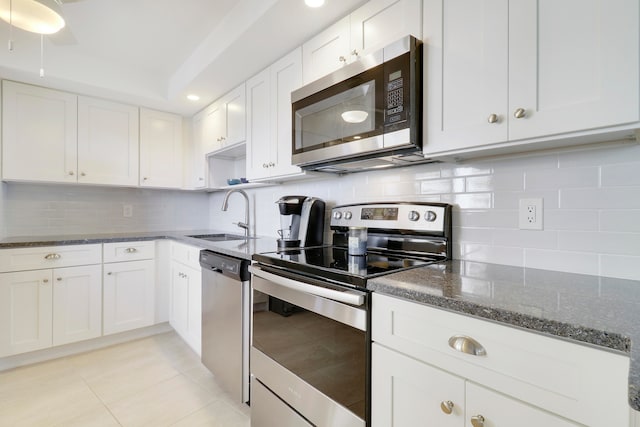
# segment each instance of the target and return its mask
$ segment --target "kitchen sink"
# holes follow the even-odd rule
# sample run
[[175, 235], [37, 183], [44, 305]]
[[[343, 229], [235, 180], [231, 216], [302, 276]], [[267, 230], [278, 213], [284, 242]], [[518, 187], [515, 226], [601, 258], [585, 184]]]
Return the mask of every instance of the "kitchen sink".
[[[210, 241], [222, 241], [239, 240], [243, 240], [248, 239], [243, 235], [232, 234], [224, 233], [220, 233], [216, 234], [190, 235], [185, 236], [187, 237], [195, 238]], [[251, 239], [254, 237], [247, 237]]]

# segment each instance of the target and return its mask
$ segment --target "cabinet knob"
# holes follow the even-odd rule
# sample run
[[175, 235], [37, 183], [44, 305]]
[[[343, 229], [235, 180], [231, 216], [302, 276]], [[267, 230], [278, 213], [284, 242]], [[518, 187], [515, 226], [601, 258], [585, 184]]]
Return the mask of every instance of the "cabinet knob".
[[345, 63], [346, 63], [347, 60], [346, 59], [344, 56], [340, 56], [339, 59], [340, 62]]
[[440, 407], [443, 412], [448, 415], [452, 413], [454, 407], [454, 403], [452, 401], [448, 400], [446, 401], [442, 401]]
[[471, 416], [471, 423], [473, 427], [484, 427], [485, 418], [481, 415]]
[[352, 57], [353, 56], [356, 56], [356, 58], [359, 54], [357, 50], [355, 49], [354, 48], [351, 52]]
[[124, 250], [126, 251], [124, 252], [129, 253], [133, 253], [137, 252], [137, 249], [132, 247], [130, 247]]
[[496, 114], [490, 114], [488, 117], [488, 123], [493, 124], [498, 122], [498, 115]]
[[56, 280], [60, 282], [60, 281], [64, 280], [60, 277], [56, 277], [58, 278]]
[[43, 279], [43, 283], [48, 283], [48, 279]]
[[514, 113], [514, 117], [517, 119], [523, 118], [526, 116], [526, 112], [525, 109], [521, 108], [517, 108]]
[[476, 356], [486, 356], [486, 351], [482, 345], [479, 342], [468, 336], [457, 335], [451, 337], [448, 341], [449, 346], [455, 350], [464, 353]]
[[112, 275], [112, 272], [107, 272], [107, 275]]
[[83, 172], [82, 171], [80, 175], [84, 177], [85, 176], [87, 175]]
[[146, 181], [150, 178], [147, 177], [143, 177], [143, 181]]
[[48, 254], [43, 258], [46, 260], [56, 260], [61, 258], [61, 255], [56, 253], [50, 253], [52, 254]]
[[74, 172], [73, 171], [69, 171], [68, 174], [69, 176], [73, 176], [74, 174]]
[[203, 177], [199, 177], [198, 180], [199, 181], [204, 181], [204, 178]]
[[269, 163], [269, 167], [275, 167], [275, 163], [271, 162]]

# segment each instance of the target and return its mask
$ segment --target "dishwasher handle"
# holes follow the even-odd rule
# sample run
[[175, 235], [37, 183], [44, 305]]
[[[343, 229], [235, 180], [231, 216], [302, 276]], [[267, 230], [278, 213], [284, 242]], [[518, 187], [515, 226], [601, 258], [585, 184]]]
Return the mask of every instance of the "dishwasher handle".
[[362, 293], [350, 290], [342, 291], [317, 286], [294, 280], [265, 271], [253, 265], [249, 265], [249, 272], [270, 282], [298, 291], [344, 303], [356, 306], [362, 306], [365, 301], [365, 297]]

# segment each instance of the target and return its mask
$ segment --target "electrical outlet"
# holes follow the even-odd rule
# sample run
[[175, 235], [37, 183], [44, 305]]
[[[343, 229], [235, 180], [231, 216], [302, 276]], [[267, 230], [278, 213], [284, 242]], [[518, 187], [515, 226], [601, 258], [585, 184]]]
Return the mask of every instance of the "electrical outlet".
[[519, 229], [538, 230], [543, 230], [543, 198], [533, 198], [531, 199], [519, 199]]
[[123, 207], [123, 217], [132, 217], [133, 213], [133, 210], [132, 205], [126, 204], [124, 204]]

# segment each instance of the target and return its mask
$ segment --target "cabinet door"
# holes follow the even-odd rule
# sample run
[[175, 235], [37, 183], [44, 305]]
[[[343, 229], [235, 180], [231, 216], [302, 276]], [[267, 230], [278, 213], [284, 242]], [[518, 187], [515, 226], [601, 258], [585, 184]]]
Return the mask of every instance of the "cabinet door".
[[0, 274], [0, 357], [22, 353], [50, 347], [52, 343], [52, 270], [39, 270], [31, 271]]
[[155, 266], [153, 260], [145, 260], [108, 264], [104, 264], [103, 286], [104, 290], [103, 313], [103, 330], [105, 335], [129, 330], [152, 325], [154, 323], [155, 303]]
[[508, 130], [508, 0], [489, 0], [480, 2], [473, 0], [448, 1], [444, 0], [424, 0], [424, 102], [425, 108], [423, 124], [425, 133], [424, 150], [427, 154], [506, 141]]
[[577, 427], [581, 425], [559, 417], [523, 402], [512, 399], [504, 395], [485, 388], [471, 382], [466, 382], [466, 413], [467, 421], [470, 426], [472, 417], [482, 418], [486, 427], [509, 427], [513, 426], [526, 427]]
[[183, 183], [183, 144], [182, 117], [175, 114], [145, 109], [140, 109], [140, 186], [147, 187], [172, 188], [181, 188]]
[[[372, 347], [372, 427], [400, 427], [411, 426], [438, 427], [465, 427], [464, 412], [465, 397], [464, 379], [460, 378], [374, 343]], [[448, 415], [445, 410], [451, 411]], [[441, 405], [445, 405], [444, 411]]]
[[301, 169], [291, 164], [292, 148], [292, 119], [291, 92], [302, 85], [302, 68], [301, 47], [293, 51], [275, 63], [270, 68], [271, 92], [271, 142], [272, 146], [270, 158], [275, 165], [271, 173], [272, 176], [282, 176], [300, 173]]
[[77, 95], [7, 81], [3, 81], [2, 154], [2, 178], [6, 180], [18, 180], [60, 182], [76, 182], [77, 164]]
[[523, 118], [511, 120], [509, 134], [511, 140], [583, 130], [639, 121], [640, 117], [639, 84], [639, 13], [640, 3], [636, 0], [551, 0], [529, 1], [518, 0], [509, 2], [509, 117], [519, 108], [526, 110]]
[[194, 116], [192, 120], [192, 139], [189, 148], [189, 160], [187, 164], [189, 165], [189, 170], [187, 174], [189, 186], [195, 189], [206, 188], [207, 184], [208, 167], [205, 154], [205, 141], [206, 123], [205, 119], [207, 111], [204, 110]]
[[244, 83], [223, 97], [226, 116], [226, 133], [222, 135], [221, 146], [232, 145], [246, 140], [246, 108], [245, 85]]
[[246, 175], [249, 180], [263, 179], [269, 177], [270, 173], [270, 96], [270, 69], [267, 68], [246, 82], [247, 116]]
[[350, 41], [350, 55], [352, 60], [382, 48], [406, 35], [412, 35], [422, 40], [422, 2], [418, 0], [371, 0], [351, 14], [350, 19], [351, 36]]
[[53, 270], [53, 345], [60, 345], [98, 337], [102, 334], [102, 296], [101, 265], [62, 268]]
[[139, 115], [137, 107], [112, 102], [104, 100], [85, 97], [78, 97], [78, 182], [83, 183], [138, 186], [139, 159]]
[[226, 109], [223, 100], [219, 100], [207, 107], [204, 113], [203, 120], [203, 129], [202, 138], [200, 146], [201, 151], [200, 155], [204, 158], [208, 154], [221, 148], [223, 139], [226, 135]]
[[185, 341], [197, 354], [201, 354], [201, 315], [202, 311], [201, 302], [201, 271], [172, 260], [171, 275], [170, 306], [170, 324]]
[[350, 49], [350, 30], [349, 17], [347, 16], [311, 39], [302, 45], [302, 51], [304, 67], [303, 68], [304, 74], [303, 79], [305, 85], [340, 68], [351, 60]]

